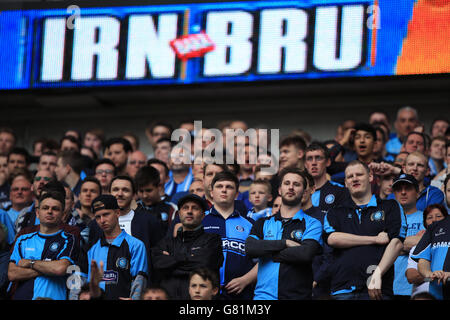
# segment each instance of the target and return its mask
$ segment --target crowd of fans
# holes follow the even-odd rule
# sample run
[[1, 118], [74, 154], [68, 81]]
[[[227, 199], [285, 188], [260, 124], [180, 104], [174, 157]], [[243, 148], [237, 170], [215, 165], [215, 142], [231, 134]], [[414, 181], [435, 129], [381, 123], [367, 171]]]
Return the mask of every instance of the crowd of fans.
[[[10, 128], [0, 128], [0, 293], [1, 299], [108, 300], [171, 300], [368, 299], [448, 299], [447, 279], [450, 275], [447, 250], [450, 245], [450, 226], [447, 218], [450, 201], [449, 169], [450, 161], [450, 127], [446, 117], [436, 118], [428, 129], [421, 123], [417, 111], [411, 107], [401, 107], [392, 121], [384, 111], [371, 112], [365, 122], [345, 121], [338, 126], [335, 137], [320, 142], [303, 130], [296, 130], [280, 138], [277, 150], [270, 150], [270, 138], [264, 128], [256, 129], [257, 141], [248, 137], [225, 141], [226, 131], [240, 129], [245, 133], [249, 129], [245, 121], [237, 120], [219, 123], [218, 128], [224, 136], [224, 149], [211, 151], [217, 140], [211, 127], [195, 132], [193, 121], [184, 121], [175, 127], [163, 121], [151, 122], [145, 132], [152, 149], [152, 154], [142, 153], [138, 136], [132, 132], [106, 139], [102, 128], [95, 128], [82, 133], [72, 129], [63, 133], [59, 141], [46, 137], [34, 141], [31, 151], [17, 145], [15, 131]], [[187, 146], [201, 146], [202, 156], [172, 140], [174, 129], [181, 129], [192, 142]], [[237, 159], [238, 151], [243, 151], [245, 162]], [[275, 173], [266, 169], [275, 167]]]

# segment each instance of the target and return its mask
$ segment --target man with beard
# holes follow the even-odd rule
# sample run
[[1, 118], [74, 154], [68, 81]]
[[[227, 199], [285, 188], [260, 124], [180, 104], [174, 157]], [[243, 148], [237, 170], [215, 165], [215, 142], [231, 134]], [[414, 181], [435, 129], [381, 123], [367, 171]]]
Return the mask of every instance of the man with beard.
[[259, 259], [258, 275], [254, 298], [256, 300], [282, 300], [295, 299], [310, 300], [312, 296], [313, 273], [312, 268], [313, 257], [321, 252], [322, 243], [322, 225], [320, 221], [304, 213], [301, 208], [303, 195], [307, 186], [307, 179], [302, 171], [297, 168], [286, 168], [280, 172], [280, 184], [279, 191], [282, 201], [282, 205], [279, 212], [272, 216], [256, 221], [246, 242], [246, 252], [250, 257]]

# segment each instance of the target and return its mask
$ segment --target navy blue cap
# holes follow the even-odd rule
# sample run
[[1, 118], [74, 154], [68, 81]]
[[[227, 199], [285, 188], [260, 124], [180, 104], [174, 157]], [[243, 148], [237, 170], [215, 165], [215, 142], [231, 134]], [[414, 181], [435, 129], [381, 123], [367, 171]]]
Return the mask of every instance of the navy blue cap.
[[413, 185], [416, 189], [417, 190], [419, 189], [419, 185], [417, 180], [416, 180], [414, 176], [407, 174], [401, 174], [401, 175], [397, 177], [394, 181], [392, 185], [392, 189], [393, 189], [401, 183], [408, 183]]
[[91, 208], [93, 213], [96, 213], [97, 211], [106, 209], [107, 210], [113, 210], [120, 209], [118, 205], [117, 200], [114, 196], [105, 194], [106, 195], [101, 195], [95, 198], [92, 202]]
[[205, 200], [197, 195], [193, 194], [189, 194], [184, 196], [178, 201], [178, 208], [181, 208], [183, 204], [189, 201], [193, 201], [199, 204], [204, 212], [208, 210], [209, 210], [209, 208]]

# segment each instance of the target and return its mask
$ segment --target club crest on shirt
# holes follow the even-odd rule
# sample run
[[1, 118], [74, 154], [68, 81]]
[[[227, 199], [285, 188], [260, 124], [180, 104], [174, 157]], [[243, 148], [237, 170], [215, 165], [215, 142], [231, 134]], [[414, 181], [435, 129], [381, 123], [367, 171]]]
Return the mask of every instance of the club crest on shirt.
[[372, 213], [370, 217], [371, 221], [380, 221], [384, 220], [384, 211], [377, 211], [373, 213]]
[[236, 230], [240, 232], [244, 232], [245, 231], [244, 227], [237, 225], [235, 228]]
[[298, 230], [293, 230], [290, 235], [292, 239], [299, 240], [301, 240], [303, 235], [303, 230], [297, 229]]
[[328, 194], [325, 198], [325, 202], [328, 204], [330, 204], [334, 203], [335, 200], [335, 196], [332, 194]]
[[58, 242], [54, 242], [49, 246], [49, 250], [53, 252], [56, 252], [57, 251], [59, 247], [59, 243]]
[[129, 264], [127, 259], [125, 257], [121, 257], [116, 260], [116, 266], [121, 269], [128, 269]]
[[162, 221], [168, 221], [168, 214], [165, 212], [161, 212], [160, 216], [161, 216]]

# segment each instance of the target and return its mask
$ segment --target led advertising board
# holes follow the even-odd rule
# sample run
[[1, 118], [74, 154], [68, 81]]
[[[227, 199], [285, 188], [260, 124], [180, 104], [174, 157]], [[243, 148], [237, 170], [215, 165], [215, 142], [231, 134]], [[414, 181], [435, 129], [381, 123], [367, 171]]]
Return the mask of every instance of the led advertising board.
[[189, 3], [140, 6], [81, 7], [74, 5], [67, 8], [22, 10], [3, 10], [0, 15], [0, 89], [24, 89], [66, 87], [147, 85], [175, 85], [226, 82], [250, 82], [280, 80], [437, 74], [450, 74], [450, 5], [438, 0], [412, 0], [392, 1], [370, 0], [298, 0], [294, 1], [264, 1]]

